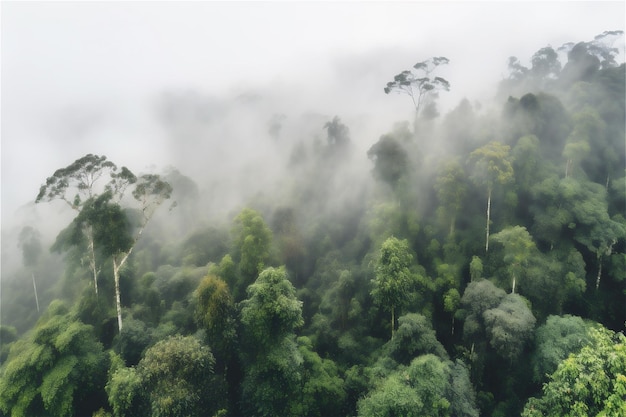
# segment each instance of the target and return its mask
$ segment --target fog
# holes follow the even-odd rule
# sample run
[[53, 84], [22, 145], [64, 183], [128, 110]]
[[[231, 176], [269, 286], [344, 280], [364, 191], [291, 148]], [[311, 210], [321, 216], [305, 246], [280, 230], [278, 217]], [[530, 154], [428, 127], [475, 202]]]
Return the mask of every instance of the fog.
[[[465, 97], [485, 109], [502, 103], [493, 103], [497, 81], [505, 77], [507, 57], [514, 55], [525, 61], [542, 46], [589, 40], [605, 30], [624, 30], [624, 2], [295, 2], [153, 2], [2, 2], [2, 18], [2, 195], [3, 273], [16, 244], [13, 239], [17, 229], [39, 217], [41, 230], [52, 235], [67, 224], [68, 214], [59, 207], [32, 206], [40, 185], [55, 171], [87, 153], [99, 154], [136, 172], [156, 171], [174, 167], [197, 183], [208, 211], [225, 214], [261, 192], [277, 198], [289, 175], [285, 164], [295, 144], [325, 139], [324, 124], [337, 115], [350, 129], [352, 144], [357, 148], [351, 175], [369, 175], [372, 166], [365, 153], [382, 135], [390, 131], [396, 122], [412, 120], [413, 109], [407, 96], [383, 93], [383, 87], [394, 75], [431, 56], [446, 56], [451, 62], [439, 74], [451, 82], [451, 90], [441, 94], [437, 106], [442, 117]], [[279, 135], [270, 134], [271, 120], [281, 120]]]

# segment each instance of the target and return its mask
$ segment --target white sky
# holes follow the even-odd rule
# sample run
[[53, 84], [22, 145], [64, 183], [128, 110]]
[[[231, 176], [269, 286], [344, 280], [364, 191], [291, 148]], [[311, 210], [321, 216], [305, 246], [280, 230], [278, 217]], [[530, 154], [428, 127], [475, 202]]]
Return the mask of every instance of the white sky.
[[588, 41], [605, 30], [625, 30], [625, 2], [614, 2], [353, 2], [13, 2], [1, 1], [1, 104], [2, 220], [8, 219], [16, 208], [34, 199], [40, 185], [56, 170], [86, 153], [105, 154], [116, 162], [140, 169], [150, 163], [165, 164], [166, 158], [159, 150], [158, 132], [149, 114], [149, 101], [162, 91], [195, 90], [214, 96], [231, 95], [250, 89], [292, 91], [294, 102], [319, 112], [338, 113], [344, 105], [358, 111], [381, 108], [406, 109], [397, 119], [409, 118], [410, 106], [404, 98], [384, 96], [381, 88], [397, 73], [430, 56], [447, 56], [451, 62], [445, 73], [453, 89], [441, 104], [452, 107], [460, 98], [483, 99], [506, 73], [506, 59], [513, 54], [526, 62], [535, 51], [548, 44], [557, 47], [568, 41]]

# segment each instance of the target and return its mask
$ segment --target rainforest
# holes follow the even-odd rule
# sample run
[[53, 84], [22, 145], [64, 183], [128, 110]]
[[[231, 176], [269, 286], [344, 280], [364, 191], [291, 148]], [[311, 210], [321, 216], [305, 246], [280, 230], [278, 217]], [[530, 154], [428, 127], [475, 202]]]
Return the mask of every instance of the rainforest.
[[[492, 79], [496, 96], [487, 104], [464, 98], [444, 112], [439, 101], [458, 86], [444, 70], [456, 64], [446, 56], [414, 56], [387, 76], [387, 84], [373, 86], [384, 101], [402, 103], [412, 116], [377, 131], [373, 140], [361, 146], [359, 118], [340, 114], [271, 112], [263, 95], [245, 94], [225, 102], [201, 93], [171, 91], [160, 95], [153, 108], [163, 131], [176, 138], [173, 165], [148, 167], [94, 152], [73, 156], [41, 178], [16, 227], [3, 226], [0, 343], [0, 416], [455, 416], [626, 416], [626, 194], [625, 71], [622, 30], [556, 46], [539, 46], [531, 56], [509, 58], [502, 79]], [[247, 120], [240, 128], [256, 137], [252, 148], [236, 141], [209, 146], [203, 137], [229, 135], [222, 122]], [[229, 169], [218, 160], [243, 153]]]

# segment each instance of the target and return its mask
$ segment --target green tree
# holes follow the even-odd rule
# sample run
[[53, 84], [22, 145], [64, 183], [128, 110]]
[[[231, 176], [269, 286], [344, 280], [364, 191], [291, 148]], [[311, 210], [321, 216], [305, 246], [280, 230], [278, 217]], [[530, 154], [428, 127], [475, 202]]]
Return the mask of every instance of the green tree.
[[533, 335], [536, 320], [527, 304], [526, 300], [522, 297], [516, 294], [509, 294], [502, 299], [498, 306], [484, 311], [483, 316], [490, 345], [494, 348], [499, 355], [507, 359], [512, 363], [517, 359]]
[[449, 220], [449, 236], [454, 235], [457, 215], [461, 209], [467, 193], [467, 187], [465, 181], [466, 175], [460, 163], [456, 160], [451, 160], [442, 167], [435, 181], [435, 188], [437, 192], [437, 196], [440, 204], [441, 216]]
[[244, 374], [241, 389], [243, 411], [249, 415], [265, 416], [288, 415], [293, 414], [293, 408], [297, 403], [297, 388], [302, 384], [302, 368], [303, 359], [295, 341], [294, 331], [304, 324], [302, 316], [302, 303], [296, 298], [295, 289], [289, 280], [284, 267], [276, 268], [270, 267], [262, 271], [258, 278], [248, 289], [248, 298], [241, 303], [242, 345], [242, 360], [244, 367]]
[[535, 334], [535, 347], [532, 358], [533, 370], [533, 379], [537, 382], [542, 382], [557, 369], [558, 365], [571, 354], [576, 353], [584, 346], [590, 343], [589, 329], [590, 325], [584, 322], [582, 318], [575, 316], [566, 315], [562, 316], [549, 316], [544, 324], [536, 329]]
[[413, 359], [408, 367], [402, 367], [385, 378], [371, 390], [369, 394], [358, 402], [358, 415], [362, 417], [376, 416], [381, 417], [403, 416], [407, 417], [416, 416], [451, 416], [478, 417], [478, 411], [475, 404], [473, 388], [470, 383], [467, 368], [460, 362], [454, 364], [448, 360], [443, 360], [431, 354], [426, 354]]
[[448, 355], [445, 349], [438, 340], [430, 322], [425, 316], [414, 313], [410, 313], [399, 317], [398, 321], [399, 325], [394, 337], [385, 345], [387, 355], [399, 363], [407, 366], [415, 357], [425, 354], [434, 354], [443, 359], [447, 359]]
[[624, 397], [626, 393], [626, 339], [622, 333], [615, 333], [600, 326], [589, 330], [590, 344], [584, 347], [577, 353], [572, 354], [561, 362], [555, 372], [550, 376], [550, 380], [543, 387], [541, 397], [529, 399], [522, 413], [523, 417], [545, 416], [550, 417], [598, 416], [603, 417], [623, 415], [626, 411], [626, 401]]
[[497, 141], [493, 141], [473, 151], [469, 156], [469, 163], [474, 167], [470, 177], [476, 184], [487, 188], [487, 214], [486, 237], [485, 249], [488, 253], [489, 245], [489, 235], [491, 212], [491, 198], [494, 187], [499, 184], [503, 185], [513, 180], [513, 169], [509, 154], [510, 147]]
[[504, 247], [504, 255], [503, 260], [507, 265], [507, 269], [511, 277], [511, 293], [515, 293], [516, 283], [517, 278], [521, 277], [528, 263], [529, 258], [535, 254], [536, 247], [530, 235], [524, 226], [508, 227], [493, 235], [492, 238], [495, 242], [501, 243]]
[[409, 245], [407, 240], [400, 240], [394, 237], [389, 237], [382, 245], [380, 251], [380, 256], [376, 268], [371, 294], [377, 304], [391, 313], [391, 338], [393, 338], [395, 331], [395, 317], [396, 309], [402, 308], [409, 300], [409, 295], [413, 291], [417, 280], [415, 276], [411, 273], [410, 268], [413, 256], [410, 252]]
[[13, 343], [0, 379], [0, 409], [3, 413], [17, 417], [21, 416], [50, 414], [57, 416], [88, 415], [99, 408], [102, 404], [108, 361], [102, 346], [96, 339], [92, 327], [77, 320], [62, 302], [58, 301], [51, 303], [45, 314], [41, 317], [33, 331], [23, 338]]
[[232, 231], [233, 237], [233, 260], [239, 268], [240, 277], [233, 289], [233, 294], [236, 301], [240, 301], [245, 295], [245, 290], [254, 280], [262, 270], [266, 267], [271, 255], [272, 233], [259, 212], [249, 208], [245, 208], [235, 217]]
[[[105, 191], [110, 192], [112, 196], [121, 196], [128, 185], [136, 181], [135, 175], [123, 166], [119, 171], [116, 165], [104, 156], [87, 154], [66, 167], [56, 170], [52, 176], [47, 178], [46, 183], [41, 186], [35, 202], [49, 202], [55, 200], [61, 200], [78, 213], [82, 211], [86, 203], [99, 195], [99, 193]], [[98, 276], [100, 269], [96, 260], [96, 248], [93, 233], [93, 224], [83, 222], [80, 232], [85, 242], [89, 267], [93, 276], [95, 293], [98, 294]], [[76, 239], [71, 243], [75, 245], [83, 239]]]
[[209, 343], [221, 360], [228, 360], [231, 354], [230, 352], [236, 337], [235, 309], [235, 305], [226, 282], [214, 275], [207, 275], [200, 283], [194, 293], [195, 315], [195, 319], [199, 327], [206, 330]]
[[414, 65], [412, 70], [405, 70], [395, 76], [393, 81], [388, 82], [384, 89], [385, 95], [394, 91], [408, 95], [411, 99], [418, 116], [425, 104], [430, 104], [427, 99], [433, 99], [437, 97], [437, 92], [442, 90], [449, 91], [450, 87], [450, 83], [445, 79], [441, 77], [431, 77], [431, 73], [439, 66], [448, 64], [449, 60], [444, 57], [434, 57], [425, 61], [419, 62]]

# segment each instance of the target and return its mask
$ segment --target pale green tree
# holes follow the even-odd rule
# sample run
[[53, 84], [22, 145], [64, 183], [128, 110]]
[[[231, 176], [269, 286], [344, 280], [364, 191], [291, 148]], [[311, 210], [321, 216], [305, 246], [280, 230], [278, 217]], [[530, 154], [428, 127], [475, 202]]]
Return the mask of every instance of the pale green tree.
[[417, 279], [410, 269], [413, 257], [410, 251], [407, 240], [400, 240], [394, 237], [389, 237], [382, 245], [380, 251], [380, 256], [376, 266], [375, 277], [371, 294], [377, 304], [391, 313], [391, 338], [395, 333], [395, 318], [396, 310], [405, 306], [409, 299], [409, 295], [414, 289]]
[[503, 185], [513, 180], [513, 169], [509, 153], [510, 147], [497, 141], [493, 141], [473, 151], [469, 156], [469, 162], [473, 169], [470, 177], [474, 183], [487, 188], [487, 203], [486, 218], [487, 216], [485, 249], [487, 253], [489, 249], [489, 236], [491, 217], [491, 209], [492, 193], [496, 185]]

